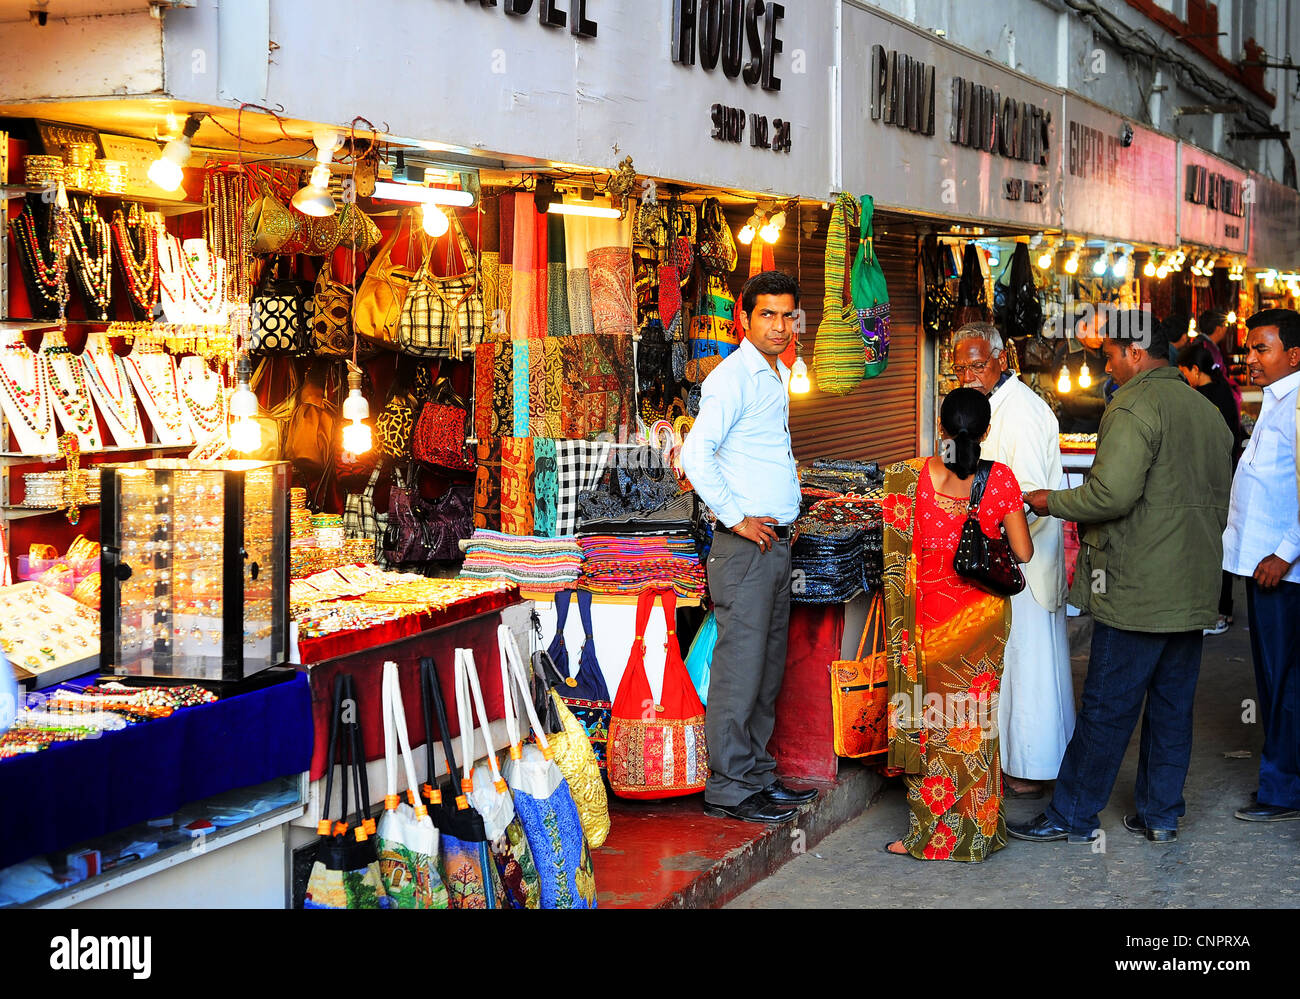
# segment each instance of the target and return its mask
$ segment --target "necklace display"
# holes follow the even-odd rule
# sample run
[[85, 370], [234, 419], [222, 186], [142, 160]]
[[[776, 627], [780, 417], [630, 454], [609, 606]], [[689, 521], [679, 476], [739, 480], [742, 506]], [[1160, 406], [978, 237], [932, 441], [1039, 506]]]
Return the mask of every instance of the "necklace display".
[[53, 259], [48, 261], [41, 242], [33, 207], [29, 202], [22, 213], [15, 218], [10, 224], [19, 253], [19, 258], [36, 298], [31, 304], [34, 317], [43, 318], [57, 313], [60, 302], [60, 290], [64, 284], [66, 272], [66, 256], [61, 263], [57, 249], [52, 253]]
[[[193, 355], [182, 358], [179, 367], [179, 380], [180, 394], [186, 409], [186, 417], [197, 439], [207, 439], [225, 427], [225, 401], [221, 376], [210, 370], [202, 359]], [[203, 403], [205, 397], [209, 400]]]
[[87, 307], [94, 319], [107, 320], [110, 316], [112, 268], [111, 228], [98, 214], [93, 198], [72, 199], [71, 226], [71, 248], [77, 276], [87, 302]]
[[155, 353], [132, 353], [126, 360], [128, 374], [136, 389], [138, 396], [144, 404], [160, 443], [167, 444], [183, 444], [194, 443], [195, 439], [188, 426], [180, 396], [173, 356], [160, 351]]
[[31, 352], [20, 339], [4, 346], [0, 362], [0, 404], [23, 452], [29, 454], [50, 454], [54, 452], [56, 443], [54, 416], [55, 410], [44, 360]]
[[174, 324], [186, 321], [186, 286], [181, 261], [183, 255], [179, 239], [169, 233], [159, 232], [156, 246], [159, 272], [159, 289], [161, 305], [166, 319]]
[[[151, 317], [159, 299], [159, 273], [156, 228], [140, 210], [138, 204], [132, 203], [129, 216], [119, 209], [115, 211], [112, 224], [113, 243], [132, 306], [144, 317]], [[131, 227], [138, 230], [139, 256], [130, 234]]]
[[47, 334], [41, 351], [37, 356], [38, 362], [44, 365], [51, 398], [60, 422], [75, 435], [82, 450], [101, 450], [102, 443], [89, 394], [82, 364], [73, 356], [60, 331], [52, 331]]
[[116, 356], [108, 346], [96, 338], [95, 342], [89, 342], [79, 359], [91, 393], [104, 416], [110, 433], [118, 446], [144, 444], [145, 440], [134, 393], [122, 359]]

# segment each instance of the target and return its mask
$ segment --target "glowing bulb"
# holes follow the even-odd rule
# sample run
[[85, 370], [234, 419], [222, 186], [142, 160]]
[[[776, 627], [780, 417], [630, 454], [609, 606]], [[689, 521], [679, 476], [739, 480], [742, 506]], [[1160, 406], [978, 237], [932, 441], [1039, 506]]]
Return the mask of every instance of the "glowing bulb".
[[261, 445], [261, 428], [258, 423], [246, 417], [241, 417], [230, 424], [229, 439], [232, 450], [243, 453], [249, 453], [258, 449]]
[[369, 451], [372, 445], [371, 429], [365, 423], [350, 423], [345, 426], [342, 433], [342, 439], [344, 450], [354, 455], [360, 455]]
[[[166, 191], [171, 192], [179, 188], [183, 179], [183, 169], [170, 158], [165, 156], [155, 160], [148, 170], [148, 177], [151, 182]], [[172, 144], [168, 143], [168, 150]]]
[[1102, 254], [1094, 263], [1092, 270], [1095, 275], [1100, 276], [1105, 274], [1108, 266], [1106, 254]]
[[431, 204], [424, 204], [422, 208], [422, 227], [425, 233], [435, 238], [439, 238], [449, 230], [449, 221], [446, 215], [438, 206]]
[[1127, 255], [1121, 255], [1115, 261], [1112, 267], [1112, 273], [1117, 278], [1126, 278], [1129, 267], [1129, 259]]
[[1148, 259], [1143, 269], [1144, 276], [1149, 277], [1157, 276], [1157, 269], [1156, 265], [1152, 259]]
[[1072, 387], [1067, 367], [1062, 367], [1056, 386], [1057, 391], [1062, 394], [1069, 393]]
[[1228, 326], [1232, 326], [1236, 325], [1238, 320], [1236, 312], [1231, 310], [1226, 317], [1226, 323]]
[[1048, 269], [1052, 263], [1052, 253], [1050, 251], [1045, 251], [1037, 258], [1037, 264], [1040, 269]]
[[770, 222], [762, 227], [759, 234], [763, 240], [769, 243], [775, 243], [779, 236], [779, 229]]
[[1080, 388], [1088, 388], [1092, 383], [1092, 377], [1088, 366], [1086, 360], [1082, 365], [1078, 375], [1078, 384]]
[[737, 238], [740, 243], [746, 245], [751, 245], [756, 234], [755, 229], [751, 224], [747, 223], [737, 232]]
[[811, 382], [809, 378], [807, 365], [799, 355], [792, 366], [789, 387], [791, 394], [806, 394], [811, 391]]
[[1073, 275], [1073, 274], [1077, 273], [1079, 264], [1077, 255], [1073, 254], [1066, 260], [1064, 267], [1066, 273]]
[[1169, 268], [1163, 262], [1156, 270], [1156, 277], [1163, 280], [1168, 276]]

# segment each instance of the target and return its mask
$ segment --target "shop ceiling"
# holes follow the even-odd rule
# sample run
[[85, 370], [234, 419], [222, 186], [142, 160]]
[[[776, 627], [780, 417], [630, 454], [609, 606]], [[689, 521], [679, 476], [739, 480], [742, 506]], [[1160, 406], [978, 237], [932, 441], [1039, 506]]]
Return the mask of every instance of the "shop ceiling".
[[123, 14], [141, 11], [159, 11], [176, 7], [195, 7], [195, 0], [0, 0], [0, 23], [28, 21], [41, 27], [41, 14], [48, 21], [65, 19]]

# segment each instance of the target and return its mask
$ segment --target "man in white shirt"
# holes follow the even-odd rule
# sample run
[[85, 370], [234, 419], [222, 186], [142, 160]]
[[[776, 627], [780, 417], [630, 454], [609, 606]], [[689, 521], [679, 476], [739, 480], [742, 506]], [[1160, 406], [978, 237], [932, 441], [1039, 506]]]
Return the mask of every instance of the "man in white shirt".
[[790, 604], [792, 530], [800, 510], [801, 494], [789, 433], [788, 369], [778, 359], [794, 337], [799, 288], [793, 278], [776, 270], [752, 276], [741, 291], [741, 319], [746, 338], [704, 381], [699, 413], [680, 454], [683, 468], [697, 494], [718, 518], [706, 571], [718, 629], [711, 665], [706, 734], [711, 773], [705, 792], [705, 814], [771, 823], [788, 821], [798, 813], [795, 806], [816, 796], [816, 791], [790, 789], [775, 778], [775, 762], [767, 748], [775, 723], [775, 705], [784, 674]]
[[1297, 397], [1300, 393], [1300, 315], [1293, 310], [1265, 309], [1247, 320], [1247, 367], [1253, 383], [1264, 388], [1262, 409], [1234, 477], [1227, 524], [1223, 537], [1224, 569], [1245, 578], [1250, 632], [1258, 695], [1258, 717], [1265, 731], [1255, 803], [1234, 812], [1238, 819], [1260, 822], [1300, 819], [1300, 563], [1300, 505], [1292, 488], [1297, 456]]
[[[1054, 517], [1037, 517], [1029, 513], [1035, 556], [1023, 568], [1028, 587], [1012, 598], [1012, 623], [1007, 643], [999, 699], [998, 724], [1006, 797], [1042, 798], [1044, 783], [1055, 779], [1074, 728], [1075, 712], [1065, 614], [1066, 581], [1062, 522]], [[982, 452], [988, 458], [1009, 465], [1024, 491], [1060, 488], [1062, 476], [1058, 421], [1048, 405], [1009, 369], [1002, 337], [994, 325], [974, 322], [959, 329], [954, 338], [954, 370], [962, 384], [989, 395], [992, 416]]]

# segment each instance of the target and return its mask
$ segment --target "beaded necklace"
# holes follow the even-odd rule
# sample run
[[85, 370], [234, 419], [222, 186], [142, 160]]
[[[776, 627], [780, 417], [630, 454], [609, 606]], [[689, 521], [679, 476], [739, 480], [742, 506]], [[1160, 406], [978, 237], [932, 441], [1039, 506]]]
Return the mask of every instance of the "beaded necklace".
[[[24, 368], [21, 378], [14, 378], [5, 362], [0, 361], [0, 386], [25, 426], [35, 435], [42, 438], [46, 437], [51, 430], [54, 416], [53, 402], [47, 389], [47, 378], [44, 362], [31, 353], [22, 341], [6, 345], [6, 350], [20, 351]], [[26, 363], [30, 359], [32, 363], [31, 378], [27, 377]], [[23, 386], [33, 382], [36, 387], [29, 389]]]
[[186, 293], [191, 300], [202, 304], [204, 314], [212, 313], [223, 297], [219, 258], [209, 254], [208, 263], [208, 277], [206, 281], [201, 278], [195, 266], [200, 259], [197, 253], [186, 252], [182, 247], [181, 258], [183, 281], [187, 282]]
[[138, 258], [131, 242], [127, 219], [120, 209], [114, 213], [112, 232], [119, 261], [125, 274], [128, 293], [133, 301], [144, 311], [151, 314], [159, 299], [159, 270], [156, 250], [157, 238], [155, 230], [149, 225], [140, 226], [140, 240], [142, 259]]
[[[224, 401], [220, 377], [212, 373], [208, 367], [196, 358], [192, 365], [182, 361], [179, 374], [180, 394], [196, 426], [210, 436], [225, 422]], [[212, 382], [216, 382], [212, 400], [205, 404], [198, 401], [194, 389], [201, 383], [204, 389]], [[201, 368], [202, 373], [197, 376], [191, 376], [190, 371], [191, 367]]]
[[[179, 388], [177, 384], [174, 363], [169, 354], [147, 354], [145, 358], [137, 358], [133, 355], [127, 359], [140, 378], [155, 412], [168, 431], [175, 437], [184, 437], [184, 423]], [[161, 378], [161, 384], [156, 383], [149, 373], [149, 367], [143, 361], [157, 356], [161, 368], [165, 369]]]
[[101, 405], [124, 429], [127, 435], [134, 440], [140, 437], [140, 427], [139, 414], [127, 380], [123, 376], [124, 362], [109, 350], [110, 364], [113, 372], [115, 387], [111, 387], [100, 365], [100, 351], [87, 348], [80, 357], [84, 370], [97, 394]]
[[91, 198], [83, 202], [80, 222], [74, 217], [71, 224], [72, 254], [78, 268], [79, 275], [88, 296], [101, 314], [107, 314], [111, 297], [111, 241], [110, 226], [95, 212]]
[[[48, 344], [39, 356], [45, 365], [52, 399], [71, 423], [76, 437], [88, 439], [98, 445], [97, 428], [82, 367], [73, 356], [66, 344]], [[63, 385], [58, 374], [54, 359], [57, 356], [66, 358], [72, 386], [68, 388]]]
[[11, 222], [17, 244], [24, 252], [24, 258], [28, 264], [37, 290], [43, 299], [52, 304], [57, 303], [60, 284], [57, 247], [53, 253], [53, 260], [47, 263], [46, 258], [36, 231], [36, 224], [30, 210], [26, 210]]
[[178, 322], [182, 320], [186, 296], [185, 274], [180, 270], [183, 254], [178, 239], [169, 233], [163, 232], [158, 234], [159, 289], [164, 311], [169, 321]]

